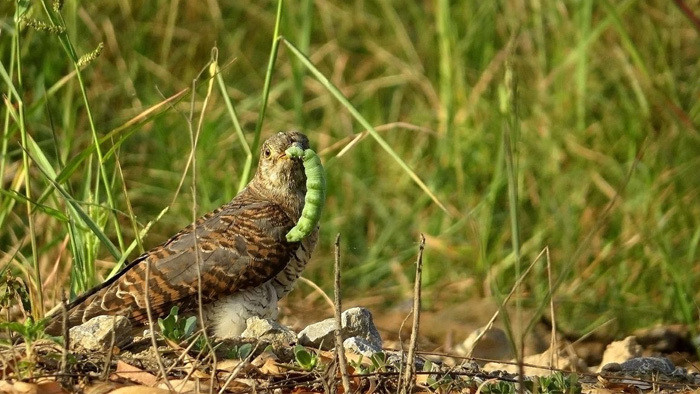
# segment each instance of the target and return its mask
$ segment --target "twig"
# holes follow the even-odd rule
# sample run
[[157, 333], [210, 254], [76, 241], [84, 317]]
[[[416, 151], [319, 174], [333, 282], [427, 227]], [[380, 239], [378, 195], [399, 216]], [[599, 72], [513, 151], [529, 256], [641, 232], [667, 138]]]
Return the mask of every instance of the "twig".
[[343, 387], [345, 393], [350, 393], [350, 384], [348, 376], [347, 365], [343, 344], [343, 340], [341, 332], [342, 328], [341, 311], [340, 276], [340, 233], [338, 233], [335, 242], [335, 251], [334, 280], [335, 278], [334, 287], [335, 315], [336, 325], [335, 334], [337, 358], [341, 374]]
[[68, 315], [67, 304], [68, 302], [66, 298], [65, 292], [61, 291], [61, 298], [62, 328], [62, 335], [64, 340], [61, 358], [60, 372], [64, 377], [62, 378], [62, 382], [64, 386], [68, 386], [70, 381], [66, 376], [68, 367], [68, 350], [70, 345], [70, 341], [68, 323]]
[[104, 370], [102, 377], [102, 380], [106, 380], [109, 376], [110, 366], [112, 358], [116, 335], [115, 331], [116, 329], [116, 314], [112, 318], [112, 328], [111, 333], [110, 344], [108, 350], [107, 358], [105, 359]]
[[[496, 319], [504, 308], [507, 303], [513, 295], [517, 289], [533, 267], [545, 253], [547, 249], [545, 247], [538, 255], [516, 281], [508, 294], [503, 300], [497, 311], [493, 315], [482, 331], [476, 338], [474, 341], [474, 344], [478, 343], [483, 336], [493, 325]], [[471, 358], [474, 347], [471, 348], [465, 357]]]
[[145, 260], [146, 267], [144, 289], [144, 300], [148, 319], [148, 323], [151, 341], [159, 371], [162, 375], [165, 383], [171, 392], [175, 391], [166, 374], [163, 362], [158, 351], [157, 341], [155, 335], [155, 331], [149, 296], [149, 286], [151, 262], [150, 257]]
[[413, 308], [413, 322], [407, 358], [406, 368], [403, 379], [403, 387], [400, 388], [402, 393], [406, 394], [412, 391], [413, 381], [415, 377], [415, 353], [419, 328], [421, 301], [422, 262], [425, 243], [425, 236], [421, 233], [420, 238], [419, 252], [416, 262], [416, 273], [414, 283]]
[[[177, 359], [175, 359], [173, 363], [166, 371], [169, 375], [173, 369], [177, 366], [177, 364], [184, 360], [185, 357], [189, 355], [190, 350], [194, 347], [199, 339], [200, 331], [196, 331], [198, 332], [193, 333], [191, 337], [192, 339], [190, 343], [180, 354]], [[196, 356], [199, 357], [200, 353]]]
[[403, 320], [399, 328], [398, 334], [398, 338], [400, 347], [400, 351], [401, 357], [399, 362], [399, 366], [397, 388], [401, 388], [403, 383], [403, 379], [405, 363], [404, 352], [405, 352], [403, 339], [402, 336], [403, 329], [408, 319], [412, 314], [412, 310]]
[[316, 284], [312, 281], [302, 276], [300, 276], [297, 280], [308, 285], [314, 289], [317, 293], [319, 293], [326, 302], [331, 308], [333, 311], [334, 307], [334, 304], [330, 297]]
[[337, 393], [337, 387], [335, 377], [337, 373], [338, 367], [338, 363], [330, 363], [326, 369], [321, 373], [314, 371], [314, 375], [318, 376], [317, 381], [318, 379], [323, 387], [323, 393]]
[[[554, 349], [558, 349], [556, 335], [557, 337], [556, 321], [553, 298], [554, 296], [552, 292], [552, 276], [550, 255], [548, 246], [545, 246], [547, 267], [548, 286], [550, 293], [549, 297], [550, 299], [550, 312], [552, 325], [551, 329], [550, 348], [550, 366], [558, 365], [558, 356], [559, 352]], [[555, 361], [555, 357], [557, 358]]]
[[[191, 102], [190, 115], [188, 122], [188, 126], [190, 130], [191, 142], [191, 151], [190, 155], [192, 174], [193, 226], [193, 236], [195, 247], [195, 265], [197, 269], [197, 295], [198, 315], [202, 329], [202, 333], [206, 346], [209, 350], [212, 358], [212, 369], [216, 372], [217, 361], [217, 357], [206, 330], [203, 311], [202, 277], [200, 249], [198, 245], [198, 241], [196, 221], [197, 220], [196, 159], [196, 152], [198, 141], [203, 124], [204, 115], [211, 97], [214, 81], [214, 76], [217, 68], [218, 60], [218, 49], [214, 47], [211, 53], [211, 58], [207, 67], [209, 72], [210, 77], [206, 95], [200, 113], [196, 129], [192, 129], [192, 119], [194, 112], [194, 100], [195, 96], [193, 93]], [[209, 392], [213, 394], [215, 372], [211, 374], [210, 383], [210, 388]], [[194, 92], [198, 78], [205, 72], [202, 70], [197, 78], [192, 81], [192, 91]]]

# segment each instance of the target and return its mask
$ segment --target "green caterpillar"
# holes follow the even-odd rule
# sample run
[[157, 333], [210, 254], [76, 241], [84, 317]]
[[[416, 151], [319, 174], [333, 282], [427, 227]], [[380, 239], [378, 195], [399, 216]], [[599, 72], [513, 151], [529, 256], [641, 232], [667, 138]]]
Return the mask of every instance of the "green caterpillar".
[[298, 157], [303, 158], [304, 167], [306, 176], [306, 188], [305, 203], [300, 217], [297, 223], [286, 235], [287, 242], [297, 242], [310, 234], [316, 227], [320, 218], [322, 209], [325, 202], [326, 190], [326, 186], [325, 173], [319, 157], [312, 149], [303, 150], [295, 146], [287, 149], [285, 152], [289, 157]]

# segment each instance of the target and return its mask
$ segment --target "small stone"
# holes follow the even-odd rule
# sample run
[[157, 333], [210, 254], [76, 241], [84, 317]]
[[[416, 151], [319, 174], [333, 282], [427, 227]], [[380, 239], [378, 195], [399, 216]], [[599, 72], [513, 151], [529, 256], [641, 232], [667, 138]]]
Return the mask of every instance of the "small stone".
[[601, 372], [608, 373], [614, 373], [621, 372], [622, 368], [620, 364], [616, 362], [613, 362], [606, 364], [601, 367]]
[[[374, 347], [382, 348], [382, 340], [378, 331], [373, 322], [371, 312], [365, 308], [355, 307], [344, 311], [341, 315], [341, 334], [343, 338], [360, 337], [370, 342]], [[310, 325], [303, 329], [298, 335], [298, 340], [301, 345], [328, 350], [333, 349], [335, 342], [334, 333], [336, 326], [335, 318], [330, 318]]]
[[630, 373], [636, 373], [646, 375], [658, 373], [666, 375], [670, 375], [674, 373], [675, 367], [669, 359], [664, 357], [638, 357], [626, 361], [620, 364], [623, 372]]
[[377, 353], [382, 352], [382, 348], [375, 345], [374, 343], [370, 342], [364, 338], [355, 336], [347, 339], [343, 342], [344, 349], [349, 350], [357, 354], [368, 358], [372, 356]]
[[[406, 352], [394, 351], [385, 351], [386, 357], [386, 365], [390, 365], [397, 369], [404, 368], [408, 361]], [[426, 360], [418, 356], [414, 357], [414, 364], [417, 371], [423, 371], [426, 361]], [[430, 362], [436, 362], [435, 360]]]
[[259, 340], [268, 341], [275, 344], [282, 344], [287, 345], [296, 341], [296, 333], [287, 327], [282, 325], [275, 321], [270, 319], [263, 319], [254, 315], [246, 320], [246, 329], [241, 333], [241, 337], [246, 338], [254, 338]]
[[120, 347], [129, 342], [132, 337], [130, 336], [131, 326], [129, 319], [124, 316], [97, 316], [76, 327], [70, 328], [69, 332], [71, 348], [75, 350], [90, 351], [102, 351], [107, 349], [112, 342], [112, 337], [114, 334], [114, 345]]
[[632, 336], [629, 336], [621, 341], [612, 342], [607, 346], [602, 358], [602, 360], [598, 372], [602, 372], [602, 367], [613, 362], [621, 364], [630, 359], [641, 356], [641, 347], [637, 342], [636, 337]]

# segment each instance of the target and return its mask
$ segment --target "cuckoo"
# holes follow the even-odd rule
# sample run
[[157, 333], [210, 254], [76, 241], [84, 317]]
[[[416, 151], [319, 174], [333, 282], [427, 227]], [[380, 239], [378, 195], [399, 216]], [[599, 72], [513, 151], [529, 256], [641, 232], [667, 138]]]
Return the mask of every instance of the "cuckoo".
[[[309, 148], [308, 138], [300, 132], [291, 131], [277, 133], [265, 141], [261, 147], [257, 170], [252, 180], [232, 201], [203, 216], [162, 244], [138, 257], [107, 281], [78, 297], [68, 305], [69, 326], [78, 325], [97, 315], [125, 315], [135, 322], [147, 322], [147, 306], [155, 317], [166, 315], [172, 306], [179, 305], [180, 311], [197, 310], [200, 289], [206, 326], [214, 335], [224, 338], [237, 336], [246, 328], [246, 319], [253, 316], [276, 319], [278, 312], [277, 302], [290, 291], [310, 258], [318, 237], [318, 227], [300, 241], [290, 243], [285, 236], [296, 224], [302, 212], [306, 191], [306, 179], [302, 159], [284, 152], [290, 148], [304, 150]], [[57, 333], [61, 326], [61, 313], [57, 312], [49, 322], [47, 332]], [[144, 297], [148, 272], [148, 303]]]

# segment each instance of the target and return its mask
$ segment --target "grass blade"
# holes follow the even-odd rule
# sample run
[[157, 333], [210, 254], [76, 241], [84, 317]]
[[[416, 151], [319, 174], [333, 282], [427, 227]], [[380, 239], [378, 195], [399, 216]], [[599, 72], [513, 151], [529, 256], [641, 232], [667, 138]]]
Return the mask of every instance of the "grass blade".
[[297, 47], [283, 37], [279, 37], [290, 50], [319, 81], [353, 116], [370, 134], [377, 142], [400, 166], [437, 205], [445, 212], [450, 214], [446, 207], [418, 176], [392, 148], [339, 90], [336, 86], [331, 83], [312, 63]]
[[55, 180], [56, 174], [53, 168], [49, 165], [46, 157], [33, 139], [28, 138], [28, 147], [29, 151], [27, 153], [37, 166], [46, 179], [62, 196], [72, 209], [72, 211], [83, 224], [88, 227], [107, 249], [116, 260], [120, 260], [122, 254], [119, 250], [109, 239], [105, 234], [89, 215], [85, 212], [77, 201], [59, 184]]

